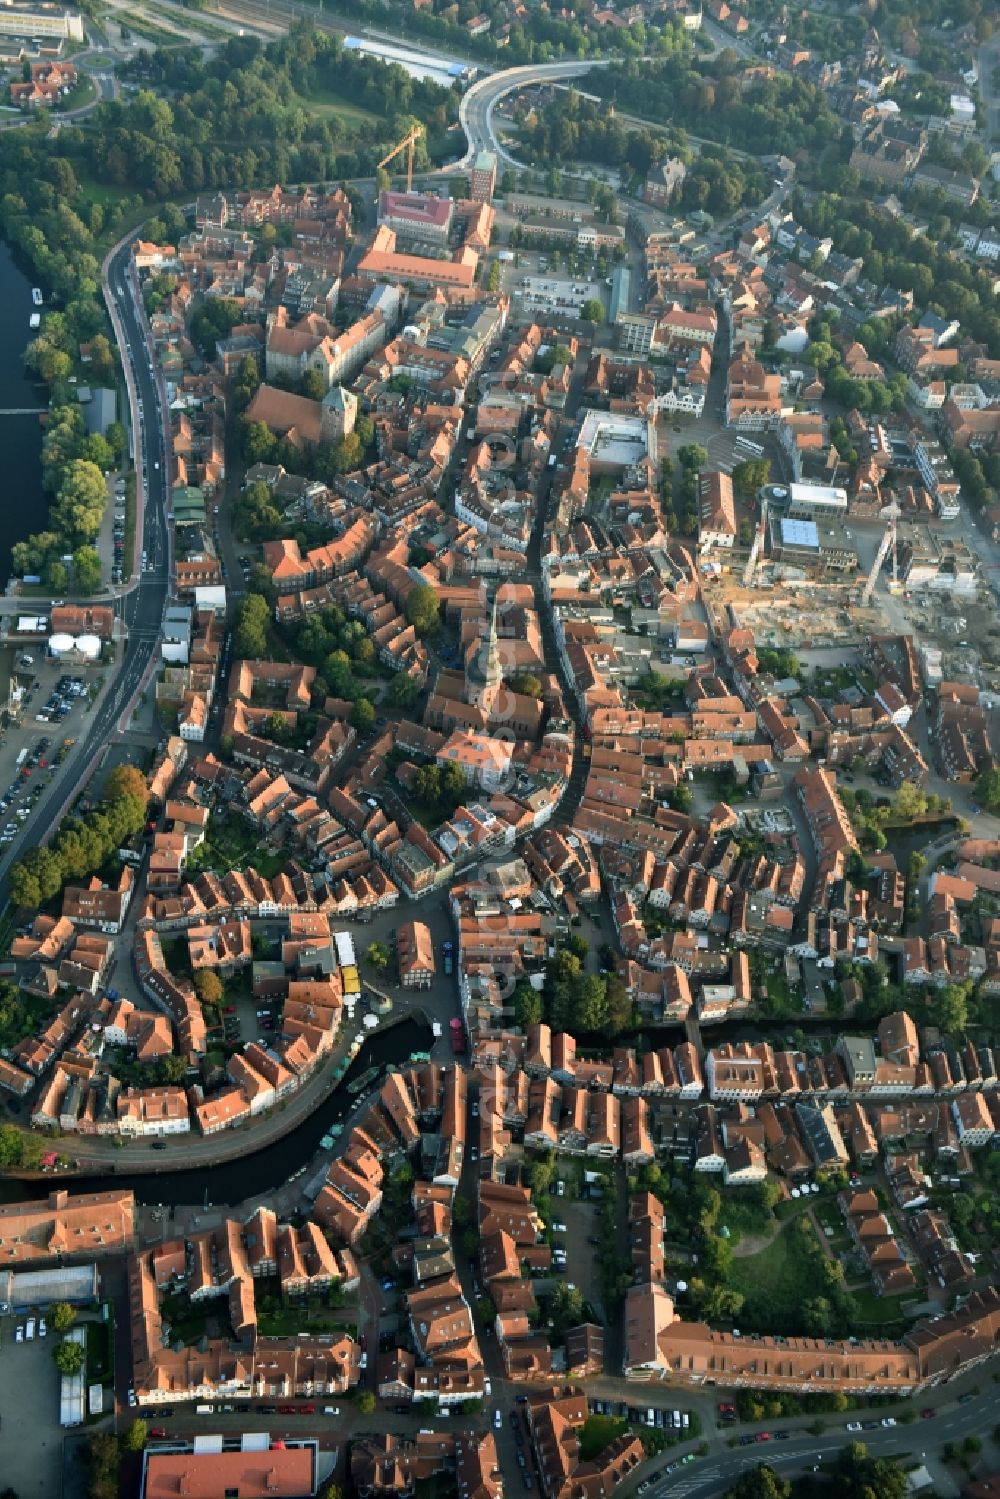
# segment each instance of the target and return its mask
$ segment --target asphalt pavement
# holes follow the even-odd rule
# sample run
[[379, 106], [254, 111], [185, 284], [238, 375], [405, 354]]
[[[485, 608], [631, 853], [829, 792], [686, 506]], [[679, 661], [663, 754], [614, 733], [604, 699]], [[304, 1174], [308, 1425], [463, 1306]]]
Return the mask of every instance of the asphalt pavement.
[[[164, 426], [166, 411], [162, 378], [153, 373], [154, 356], [145, 319], [136, 308], [137, 289], [131, 275], [131, 238], [116, 249], [106, 263], [105, 293], [114, 322], [124, 335], [125, 347], [121, 350], [126, 372], [136, 443], [138, 565], [134, 565], [134, 581], [116, 593], [114, 605], [128, 632], [124, 655], [109, 672], [110, 683], [99, 699], [83, 740], [52, 779], [31, 820], [32, 840], [46, 843], [120, 726], [127, 721], [127, 716], [159, 651], [160, 630], [168, 592], [171, 540], [165, 516], [168, 490]], [[0, 861], [0, 901], [7, 900], [9, 867], [24, 853], [24, 837], [11, 844]], [[148, 553], [149, 570], [141, 569], [141, 550]]]

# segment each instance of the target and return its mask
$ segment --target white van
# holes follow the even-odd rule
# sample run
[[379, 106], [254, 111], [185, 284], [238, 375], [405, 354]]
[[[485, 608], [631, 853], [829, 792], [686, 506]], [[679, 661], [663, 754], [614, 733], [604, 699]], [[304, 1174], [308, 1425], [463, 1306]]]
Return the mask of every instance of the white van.
[[26, 1324], [26, 1341], [31, 1341], [35, 1338], [36, 1323], [34, 1317], [29, 1317]]

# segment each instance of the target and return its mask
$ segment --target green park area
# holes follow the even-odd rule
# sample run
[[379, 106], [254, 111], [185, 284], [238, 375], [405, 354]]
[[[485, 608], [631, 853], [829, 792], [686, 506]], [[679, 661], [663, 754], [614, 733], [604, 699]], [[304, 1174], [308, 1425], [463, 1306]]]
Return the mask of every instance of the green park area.
[[755, 1254], [733, 1259], [726, 1276], [726, 1286], [744, 1296], [743, 1317], [751, 1324], [765, 1326], [770, 1314], [776, 1327], [795, 1320], [801, 1307], [817, 1291], [815, 1254], [804, 1251], [803, 1239], [807, 1237], [815, 1243], [815, 1236], [810, 1225], [804, 1231], [789, 1223], [778, 1231], [767, 1246]]
[[307, 112], [322, 119], [334, 119], [348, 126], [355, 127], [375, 121], [379, 118], [374, 112], [345, 98], [334, 90], [327, 88], [317, 88], [307, 96], [301, 96], [300, 102]]

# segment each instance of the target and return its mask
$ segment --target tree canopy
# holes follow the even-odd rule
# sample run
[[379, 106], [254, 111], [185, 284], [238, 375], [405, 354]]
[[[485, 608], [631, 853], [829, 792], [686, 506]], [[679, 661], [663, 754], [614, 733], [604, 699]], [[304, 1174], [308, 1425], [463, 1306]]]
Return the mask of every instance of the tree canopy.
[[84, 1346], [80, 1342], [64, 1340], [56, 1344], [53, 1349], [53, 1355], [54, 1361], [61, 1374], [68, 1376], [75, 1375], [82, 1370], [86, 1358]]
[[241, 602], [233, 639], [234, 654], [238, 657], [254, 660], [267, 658], [269, 654], [268, 643], [268, 630], [271, 612], [267, 599], [258, 593], [249, 593]]
[[23, 858], [12, 866], [10, 873], [11, 897], [15, 905], [35, 908], [57, 895], [65, 883], [83, 879], [99, 869], [121, 845], [142, 829], [146, 815], [147, 799], [144, 791], [142, 798], [130, 792], [120, 793], [104, 800], [99, 807], [78, 816], [65, 819], [48, 845], [40, 845], [28, 851]]
[[406, 618], [420, 636], [432, 635], [440, 626], [440, 601], [434, 588], [428, 584], [421, 584], [412, 590], [406, 601]]

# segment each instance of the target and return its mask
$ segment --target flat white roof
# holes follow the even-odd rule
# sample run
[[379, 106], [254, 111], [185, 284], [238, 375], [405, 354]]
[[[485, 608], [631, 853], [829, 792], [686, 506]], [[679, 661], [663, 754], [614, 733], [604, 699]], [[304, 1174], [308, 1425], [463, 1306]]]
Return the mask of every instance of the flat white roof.
[[819, 534], [817, 524], [812, 521], [782, 518], [780, 524], [782, 545], [801, 547], [815, 550], [819, 550]]
[[792, 482], [789, 487], [789, 496], [792, 504], [820, 506], [831, 508], [847, 509], [847, 493], [845, 488], [810, 483]]

